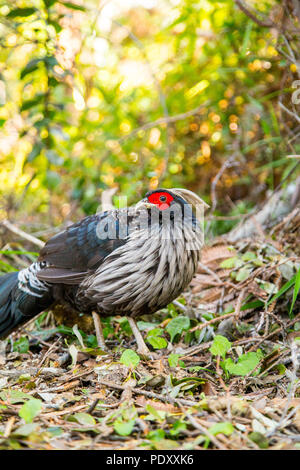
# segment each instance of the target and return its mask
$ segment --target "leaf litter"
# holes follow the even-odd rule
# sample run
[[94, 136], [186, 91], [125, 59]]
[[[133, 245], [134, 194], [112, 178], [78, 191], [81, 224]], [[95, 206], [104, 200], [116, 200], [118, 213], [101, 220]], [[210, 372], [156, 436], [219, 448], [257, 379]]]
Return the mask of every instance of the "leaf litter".
[[[299, 382], [300, 328], [299, 294], [300, 282], [299, 211], [294, 218], [274, 228], [267, 238], [245, 239], [230, 244], [224, 235], [205, 247], [198, 271], [189, 289], [175, 302], [154, 315], [141, 317], [139, 326], [150, 349], [156, 352], [153, 357], [142, 358], [135, 351], [136, 346], [126, 319], [117, 317], [102, 320], [109, 353], [99, 350], [90, 318], [74, 317], [62, 308], [44, 313], [0, 343], [0, 449], [158, 449], [295, 449], [300, 447], [300, 386]], [[13, 245], [19, 255], [9, 255], [9, 245], [1, 259], [14, 270], [32, 261], [21, 246]]]

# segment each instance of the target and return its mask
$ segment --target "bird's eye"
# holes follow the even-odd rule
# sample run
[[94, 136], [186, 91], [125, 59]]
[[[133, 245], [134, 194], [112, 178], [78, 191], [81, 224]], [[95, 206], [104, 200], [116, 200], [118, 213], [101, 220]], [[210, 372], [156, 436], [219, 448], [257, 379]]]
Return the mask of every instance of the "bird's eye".
[[167, 198], [167, 197], [163, 195], [159, 197], [160, 202], [166, 202]]

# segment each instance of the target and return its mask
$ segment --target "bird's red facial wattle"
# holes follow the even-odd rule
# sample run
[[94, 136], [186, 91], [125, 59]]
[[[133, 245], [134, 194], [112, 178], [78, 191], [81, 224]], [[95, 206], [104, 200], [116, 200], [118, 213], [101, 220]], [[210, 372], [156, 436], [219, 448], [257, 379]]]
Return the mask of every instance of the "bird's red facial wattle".
[[171, 203], [174, 199], [169, 193], [163, 192], [156, 192], [148, 196], [148, 201], [152, 204], [156, 205], [160, 210], [165, 210], [169, 208]]

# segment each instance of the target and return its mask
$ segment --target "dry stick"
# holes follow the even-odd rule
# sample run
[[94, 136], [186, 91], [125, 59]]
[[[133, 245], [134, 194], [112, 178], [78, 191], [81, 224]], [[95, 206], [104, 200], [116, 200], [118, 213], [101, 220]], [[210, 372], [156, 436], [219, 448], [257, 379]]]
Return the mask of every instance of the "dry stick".
[[[169, 398], [162, 395], [151, 392], [145, 390], [141, 390], [135, 387], [131, 389], [133, 393], [143, 395], [152, 398], [158, 399], [165, 402], [170, 403], [170, 402]], [[106, 386], [109, 388], [117, 389], [118, 390], [124, 391], [126, 387], [124, 386], [109, 382], [99, 379], [98, 382], [102, 385]], [[198, 402], [193, 402], [188, 400], [182, 399], [174, 399], [175, 401], [184, 406], [196, 406]]]
[[[241, 0], [235, 0], [235, 2], [240, 9], [244, 13], [257, 24], [262, 27], [276, 27], [275, 23], [270, 19], [269, 18], [267, 19], [261, 20], [250, 11], [248, 9]], [[259, 13], [261, 12], [256, 12]]]
[[202, 324], [196, 326], [190, 330], [192, 332], [197, 330], [201, 330], [209, 325], [210, 325], [224, 319], [235, 316], [236, 315], [236, 311], [231, 313], [225, 314], [223, 315], [208, 321]]
[[29, 234], [28, 234], [14, 225], [6, 219], [0, 222], [5, 228], [6, 228], [17, 235], [26, 240], [42, 248], [44, 247], [45, 243], [37, 238]]
[[244, 300], [246, 289], [242, 289], [238, 297], [235, 309], [235, 313], [234, 311], [236, 321], [238, 321], [239, 318], [243, 300]]
[[149, 122], [135, 129], [130, 133], [118, 139], [118, 142], [121, 143], [124, 141], [133, 137], [139, 132], [145, 130], [147, 130], [154, 127], [179, 121], [179, 120], [183, 120], [196, 114], [206, 106], [210, 103], [207, 101], [201, 105], [189, 111], [172, 116], [167, 117], [163, 117], [151, 122]]
[[299, 124], [300, 122], [300, 117], [295, 113], [290, 110], [286, 107], [284, 106], [282, 102], [279, 102], [279, 106], [288, 114], [294, 118]]
[[[275, 335], [283, 330], [284, 326], [282, 326], [266, 336], [261, 339], [258, 343], [258, 344], [252, 346], [249, 351], [250, 352], [256, 349], [266, 340]], [[300, 317], [300, 313], [298, 313], [294, 319], [285, 326], [285, 329], [287, 329], [298, 321]]]
[[15, 417], [11, 417], [8, 421], [6, 425], [5, 430], [3, 436], [4, 438], [8, 438], [10, 435], [16, 418]]
[[186, 416], [192, 425], [202, 433], [206, 435], [210, 440], [210, 441], [214, 443], [216, 447], [222, 450], [227, 450], [227, 448], [225, 447], [219, 442], [215, 436], [214, 436], [193, 418], [190, 414], [186, 413]]
[[97, 313], [93, 311], [92, 314], [94, 324], [96, 333], [97, 343], [100, 348], [104, 350], [106, 350], [105, 340], [104, 339], [102, 327], [100, 317]]

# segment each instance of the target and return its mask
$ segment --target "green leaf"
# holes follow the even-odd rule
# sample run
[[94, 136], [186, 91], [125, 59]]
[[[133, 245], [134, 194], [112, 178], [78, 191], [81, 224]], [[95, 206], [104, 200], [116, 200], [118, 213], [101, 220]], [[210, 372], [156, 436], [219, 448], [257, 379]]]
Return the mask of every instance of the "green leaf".
[[34, 144], [32, 149], [28, 155], [27, 158], [27, 162], [31, 162], [38, 156], [39, 156], [43, 147], [42, 143], [38, 142]]
[[72, 9], [80, 11], [86, 11], [86, 8], [84, 6], [75, 4], [71, 2], [65, 1], [60, 0], [59, 3], [63, 4], [64, 6], [69, 8]]
[[166, 348], [168, 344], [166, 340], [162, 337], [159, 335], [163, 334], [163, 329], [161, 328], [152, 328], [148, 333], [146, 339], [148, 343], [152, 345], [153, 348], [157, 349], [161, 349]]
[[249, 268], [244, 267], [244, 268], [239, 269], [236, 276], [236, 281], [241, 282], [247, 279], [249, 276], [251, 272], [251, 269]]
[[170, 434], [171, 436], [175, 436], [181, 433], [181, 431], [185, 431], [187, 428], [187, 424], [179, 420], [177, 420], [172, 426], [172, 427], [170, 430]]
[[20, 337], [13, 345], [13, 351], [16, 352], [23, 353], [27, 353], [29, 350], [29, 342], [27, 338], [28, 337]]
[[14, 404], [19, 403], [23, 403], [27, 400], [31, 398], [31, 396], [23, 392], [18, 390], [11, 389], [9, 390], [3, 390], [0, 394], [0, 399], [9, 403]]
[[222, 433], [223, 434], [228, 436], [232, 434], [234, 430], [234, 428], [231, 422], [219, 422], [221, 423], [216, 423], [212, 425], [209, 429], [210, 434], [215, 435]]
[[166, 414], [166, 412], [161, 410], [158, 410], [152, 406], [148, 404], [147, 406], [146, 404], [146, 411], [150, 414], [144, 419], [151, 420], [162, 422], [164, 421]]
[[167, 347], [168, 345], [167, 340], [159, 336], [151, 336], [148, 338], [147, 336], [147, 342], [155, 349], [162, 349]]
[[56, 3], [56, 0], [43, 0], [43, 2], [47, 8], [49, 8]]
[[269, 446], [268, 439], [262, 434], [258, 432], [253, 432], [249, 434], [249, 438], [254, 442], [262, 449], [267, 449]]
[[126, 349], [122, 354], [120, 360], [120, 362], [126, 366], [131, 368], [135, 368], [139, 363], [140, 362], [140, 358], [136, 352], [132, 350], [128, 349]]
[[25, 111], [37, 105], [44, 99], [45, 95], [44, 93], [38, 93], [34, 98], [23, 102], [20, 109], [21, 111]]
[[292, 303], [290, 309], [289, 314], [291, 317], [295, 303], [300, 290], [300, 267], [296, 275], [294, 288], [293, 295]]
[[177, 334], [181, 334], [184, 330], [188, 330], [190, 326], [190, 320], [188, 317], [184, 316], [178, 316], [174, 318], [167, 324], [166, 331], [169, 333], [171, 340], [172, 343]]
[[6, 18], [26, 17], [30, 16], [36, 12], [38, 10], [35, 8], [28, 7], [26, 8], [17, 8], [10, 11], [6, 16]]
[[139, 321], [138, 320], [137, 325], [140, 331], [149, 330], [151, 330], [157, 326], [157, 324], [155, 323], [147, 322], [143, 321]]
[[213, 343], [209, 349], [212, 355], [216, 356], [220, 356], [225, 359], [226, 352], [231, 348], [231, 342], [229, 342], [227, 338], [221, 335], [216, 335], [214, 338]]
[[38, 399], [32, 398], [26, 402], [21, 408], [19, 411], [19, 416], [24, 419], [26, 423], [31, 423], [35, 417], [39, 415], [42, 409], [42, 401]]
[[21, 70], [20, 77], [22, 79], [28, 74], [38, 69], [38, 63], [42, 60], [40, 59], [32, 59], [27, 63], [25, 67]]
[[247, 252], [243, 254], [241, 258], [242, 258], [243, 261], [250, 261], [255, 260], [257, 259], [257, 255], [253, 252]]
[[242, 264], [241, 260], [236, 256], [229, 258], [225, 260], [220, 263], [220, 268], [226, 269], [230, 269], [241, 266]]
[[179, 362], [179, 358], [182, 356], [179, 354], [171, 353], [173, 354], [170, 354], [168, 358], [168, 362], [170, 367], [177, 367]]
[[296, 275], [294, 275], [289, 281], [284, 284], [281, 288], [267, 303], [267, 305], [269, 305], [279, 298], [295, 284], [296, 279]]
[[85, 426], [92, 426], [96, 425], [96, 422], [94, 418], [90, 414], [83, 412], [78, 412], [80, 413], [75, 413], [73, 416], [78, 423]]
[[24, 425], [23, 425], [16, 429], [13, 434], [23, 436], [28, 436], [32, 433], [36, 431], [38, 427], [38, 424], [36, 423], [29, 423]]
[[114, 422], [114, 429], [117, 433], [118, 434], [122, 436], [126, 436], [130, 435], [133, 429], [135, 422], [135, 420], [124, 421], [120, 419], [119, 419]]
[[249, 352], [240, 356], [237, 363], [234, 363], [230, 357], [225, 362], [225, 368], [230, 374], [240, 376], [244, 376], [250, 373], [253, 369], [257, 367], [263, 355], [259, 352]]

